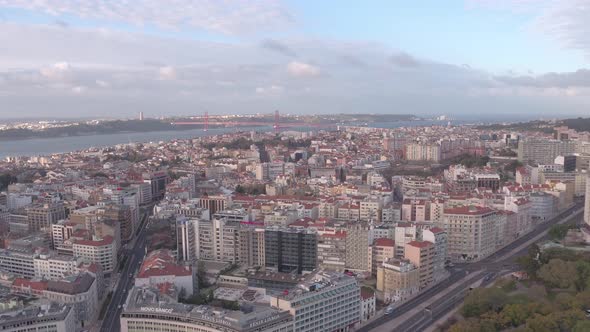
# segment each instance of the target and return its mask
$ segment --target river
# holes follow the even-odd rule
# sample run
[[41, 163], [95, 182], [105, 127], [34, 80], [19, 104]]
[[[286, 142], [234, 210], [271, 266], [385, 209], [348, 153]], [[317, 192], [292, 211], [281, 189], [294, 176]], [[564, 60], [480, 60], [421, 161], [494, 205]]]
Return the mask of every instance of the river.
[[[234, 128], [211, 128], [206, 132], [201, 129], [194, 129], [178, 131], [162, 131], [135, 133], [126, 133], [102, 135], [77, 136], [67, 137], [19, 140], [9, 141], [0, 141], [0, 158], [4, 158], [8, 156], [30, 156], [47, 155], [55, 153], [61, 153], [82, 150], [92, 147], [106, 147], [124, 143], [135, 142], [152, 142], [199, 137], [210, 135], [215, 135], [234, 131]], [[436, 124], [446, 124], [446, 122], [430, 121], [399, 121], [396, 122], [369, 124], [369, 126], [384, 128], [392, 128], [412, 126], [428, 126]], [[272, 127], [240, 127], [239, 131], [248, 131], [252, 130], [263, 131], [271, 131]], [[300, 128], [306, 130], [315, 130], [308, 128]], [[288, 130], [298, 130], [294, 128]]]

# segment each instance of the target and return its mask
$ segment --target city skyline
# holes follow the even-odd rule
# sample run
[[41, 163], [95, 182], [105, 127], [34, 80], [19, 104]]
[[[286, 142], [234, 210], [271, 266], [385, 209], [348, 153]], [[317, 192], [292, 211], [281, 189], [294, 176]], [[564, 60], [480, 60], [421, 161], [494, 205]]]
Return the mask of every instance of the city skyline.
[[350, 2], [336, 4], [270, 0], [261, 2], [176, 1], [172, 4], [151, 0], [132, 2], [89, 1], [82, 5], [67, 0], [37, 1], [1, 0], [0, 43], [7, 45], [0, 56], [0, 92], [3, 102], [0, 118], [31, 117], [129, 117], [143, 111], [147, 117], [191, 114], [266, 113], [278, 108], [285, 113], [401, 113], [422, 116], [445, 114], [455, 117], [519, 119], [584, 116], [588, 101], [590, 75], [586, 67], [588, 53], [585, 14], [589, 10], [586, 1], [518, 0], [491, 1], [483, 0], [448, 1], [444, 5], [430, 1], [407, 3], [378, 1], [363, 6]]

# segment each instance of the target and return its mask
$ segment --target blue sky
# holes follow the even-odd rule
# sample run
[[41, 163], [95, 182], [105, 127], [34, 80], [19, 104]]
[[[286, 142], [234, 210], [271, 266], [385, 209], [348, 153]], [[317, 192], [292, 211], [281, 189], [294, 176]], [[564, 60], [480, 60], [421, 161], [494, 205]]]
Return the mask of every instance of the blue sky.
[[[142, 95], [153, 96], [154, 89], [173, 102], [170, 112], [187, 113], [194, 99], [222, 112], [235, 112], [235, 104], [245, 105], [247, 112], [282, 104], [292, 112], [326, 110], [356, 111], [348, 105], [377, 112], [390, 112], [390, 104], [400, 103], [410, 113], [434, 114], [441, 112], [464, 114], [479, 103], [486, 109], [500, 108], [507, 114], [580, 114], [588, 105], [590, 75], [585, 71], [590, 48], [587, 0], [430, 0], [320, 1], [270, 0], [253, 1], [177, 0], [173, 2], [160, 0], [108, 1], [90, 0], [80, 3], [73, 0], [0, 0], [0, 43], [11, 46], [0, 53], [0, 93], [27, 113], [42, 114], [41, 105], [51, 104], [63, 110], [64, 116], [74, 108], [89, 112], [128, 114], [145, 107], [148, 114], [160, 112], [151, 103], [141, 104]], [[346, 104], [341, 102], [341, 95], [356, 96]], [[425, 103], [424, 98], [437, 99], [437, 105]], [[87, 106], [90, 99], [100, 106]]]

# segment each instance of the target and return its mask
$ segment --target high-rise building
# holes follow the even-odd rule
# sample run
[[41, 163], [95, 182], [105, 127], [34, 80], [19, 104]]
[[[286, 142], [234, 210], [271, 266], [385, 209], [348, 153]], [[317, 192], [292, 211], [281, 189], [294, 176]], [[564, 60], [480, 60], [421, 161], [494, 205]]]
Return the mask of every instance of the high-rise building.
[[44, 203], [29, 207], [26, 210], [27, 214], [27, 218], [29, 226], [29, 231], [46, 231], [47, 233], [51, 232], [51, 226], [59, 221], [66, 218], [66, 213], [65, 208], [62, 202], [52, 202], [50, 203]]
[[306, 332], [317, 331], [347, 331], [352, 327], [360, 322], [361, 299], [360, 288], [355, 278], [341, 273], [317, 273], [311, 275], [294, 289], [287, 290], [281, 295], [271, 296], [271, 306], [279, 309], [288, 311], [294, 318], [294, 325], [292, 331]]
[[318, 267], [331, 271], [344, 271], [346, 266], [346, 232], [342, 230], [327, 231], [323, 230], [318, 232]]
[[177, 258], [179, 261], [192, 262], [196, 259], [195, 232], [195, 224], [194, 220], [184, 217], [178, 217], [176, 221], [177, 249]]
[[549, 164], [553, 164], [556, 157], [562, 155], [567, 155], [576, 152], [576, 141], [548, 139], [547, 138], [529, 137], [518, 142], [518, 160], [524, 163]]
[[157, 171], [159, 172], [145, 173], [142, 175], [144, 183], [150, 184], [151, 188], [151, 192], [152, 200], [157, 200], [163, 198], [165, 194], [166, 190], [166, 186], [169, 180], [169, 177], [166, 171]]
[[304, 271], [313, 271], [317, 266], [317, 233], [308, 229], [301, 229], [278, 227], [270, 227], [265, 229], [265, 264], [267, 268], [273, 269], [279, 272], [295, 272], [300, 274]]
[[447, 234], [442, 228], [436, 227], [431, 228], [423, 230], [422, 233], [422, 237], [423, 241], [427, 241], [434, 244], [434, 255], [432, 259], [433, 263], [433, 273], [434, 281], [438, 281], [444, 278], [446, 274], [445, 265], [447, 258], [447, 253], [448, 239]]
[[372, 226], [367, 223], [360, 223], [350, 224], [346, 230], [346, 268], [349, 269], [359, 271], [370, 271], [370, 266], [368, 258], [369, 256], [369, 247], [373, 241], [373, 235]]
[[240, 258], [240, 224], [236, 222], [229, 222], [224, 218], [220, 219], [207, 220], [201, 219], [191, 219], [190, 221], [194, 230], [194, 251], [195, 259], [202, 260], [209, 260], [221, 262], [238, 263]]
[[264, 228], [248, 227], [240, 227], [240, 263], [244, 264], [251, 267], [265, 267], [265, 232]]
[[469, 206], [458, 207], [445, 209], [444, 226], [448, 236], [448, 255], [452, 262], [473, 262], [478, 261], [492, 254], [495, 250], [495, 229], [498, 218], [497, 212], [487, 207]]
[[94, 238], [90, 240], [74, 240], [72, 245], [73, 255], [75, 256], [84, 258], [101, 266], [104, 273], [109, 274], [115, 271], [118, 266], [117, 244], [112, 236], [107, 236], [104, 238]]
[[435, 247], [433, 243], [426, 241], [413, 241], [406, 244], [405, 249], [405, 257], [417, 267], [419, 271], [419, 278], [420, 288], [422, 289], [426, 287], [434, 281], [434, 269], [433, 262], [435, 251]]

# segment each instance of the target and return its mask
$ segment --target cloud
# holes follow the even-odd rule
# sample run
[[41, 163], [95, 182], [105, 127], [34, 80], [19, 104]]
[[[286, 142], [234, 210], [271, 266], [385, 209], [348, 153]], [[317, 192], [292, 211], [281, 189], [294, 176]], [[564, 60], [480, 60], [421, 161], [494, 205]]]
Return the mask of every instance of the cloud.
[[400, 52], [390, 56], [389, 59], [391, 63], [397, 66], [402, 67], [408, 68], [417, 67], [420, 65], [420, 62], [414, 57], [404, 52]]
[[284, 88], [282, 86], [276, 85], [270, 85], [272, 86], [264, 87], [257, 87], [255, 90], [256, 94], [268, 96], [278, 95], [284, 92]]
[[163, 80], [175, 80], [177, 77], [177, 72], [175, 68], [170, 66], [159, 67], [158, 74], [159, 78]]
[[585, 0], [568, 0], [566, 1], [558, 1], [535, 20], [534, 25], [535, 29], [549, 35], [560, 43], [566, 48], [582, 50], [590, 57], [590, 19], [590, 4]]
[[313, 39], [281, 42], [297, 52], [297, 59], [283, 61], [282, 55], [272, 56], [260, 41], [218, 42], [165, 38], [119, 31], [114, 33], [107, 30], [85, 29], [73, 26], [63, 29], [54, 25], [24, 25], [13, 23], [0, 23], [0, 45], [11, 45], [0, 52], [0, 92], [2, 99], [0, 118], [12, 116], [16, 112], [25, 116], [129, 116], [137, 109], [143, 109], [147, 114], [168, 115], [195, 114], [195, 103], [212, 114], [270, 112], [277, 108], [285, 112], [314, 114], [348, 112], [407, 112], [419, 115], [446, 114], [452, 115], [491, 114], [497, 117], [499, 108], [507, 114], [555, 114], [556, 109], [565, 114], [586, 114], [589, 107], [582, 102], [590, 93], [586, 81], [587, 72], [528, 75], [496, 75], [473, 67], [437, 62], [426, 58], [417, 60], [420, 65], [408, 70], [398, 70], [392, 74], [391, 54], [402, 53], [415, 60], [415, 55], [392, 50], [383, 45], [365, 42], [344, 42]]
[[320, 75], [320, 69], [317, 67], [310, 64], [305, 63], [296, 61], [291, 61], [287, 66], [287, 70], [289, 74], [295, 77], [312, 77]]
[[287, 56], [292, 57], [296, 56], [296, 52], [290, 48], [286, 45], [278, 41], [271, 39], [267, 39], [263, 41], [262, 40], [261, 46], [262, 48]]
[[270, 29], [280, 26], [289, 25], [293, 20], [292, 16], [285, 6], [278, 0], [263, 0], [259, 1], [237, 0], [229, 2], [214, 0], [175, 0], [171, 1], [149, 0], [118, 1], [92, 0], [80, 1], [76, 0], [0, 0], [0, 6], [5, 7], [17, 8], [46, 13], [54, 16], [71, 15], [87, 19], [122, 22], [140, 26], [153, 24], [162, 27], [172, 28], [189, 27], [228, 34], [238, 34], [259, 31], [261, 26]]
[[77, 94], [79, 94], [84, 93], [87, 89], [87, 87], [83, 86], [76, 86], [72, 88], [72, 91]]
[[40, 70], [41, 75], [47, 78], [52, 79], [64, 79], [66, 76], [71, 70], [69, 63], [65, 62], [58, 62], [53, 65], [48, 67], [42, 68]]
[[590, 70], [586, 69], [581, 69], [574, 72], [556, 73], [548, 73], [536, 76], [531, 75], [519, 76], [495, 76], [494, 79], [508, 85], [513, 86], [538, 87], [539, 88], [560, 88], [583, 87], [590, 87]]

